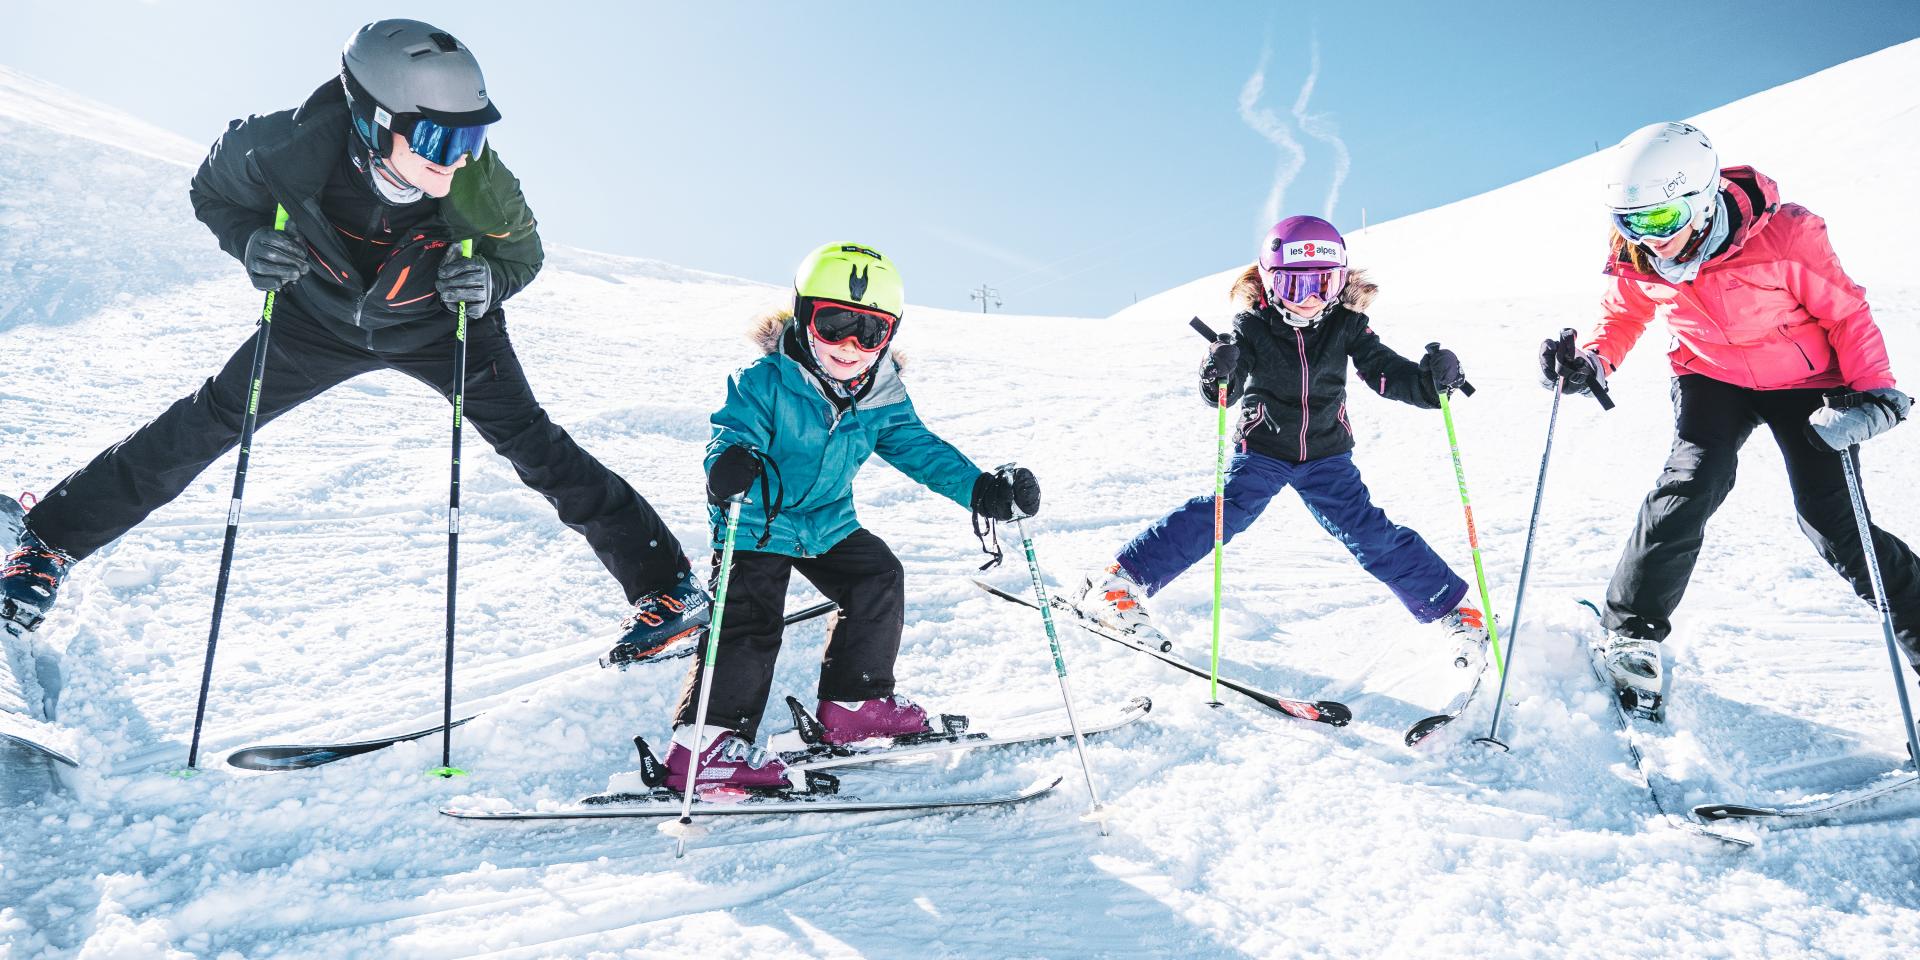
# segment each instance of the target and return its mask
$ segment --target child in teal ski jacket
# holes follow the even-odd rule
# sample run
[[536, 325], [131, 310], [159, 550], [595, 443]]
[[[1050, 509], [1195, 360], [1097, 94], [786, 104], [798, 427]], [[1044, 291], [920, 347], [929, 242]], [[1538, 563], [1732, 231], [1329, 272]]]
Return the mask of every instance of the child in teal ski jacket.
[[790, 575], [796, 570], [840, 608], [829, 632], [819, 684], [817, 718], [827, 743], [842, 744], [923, 733], [931, 729], [924, 709], [895, 694], [894, 666], [905, 621], [904, 575], [897, 557], [855, 516], [853, 478], [874, 453], [910, 477], [990, 522], [1034, 514], [1039, 506], [1039, 487], [1031, 472], [1019, 468], [987, 473], [929, 429], [915, 410], [890, 347], [904, 307], [902, 284], [890, 261], [865, 246], [838, 243], [825, 245], [804, 260], [796, 276], [794, 308], [760, 317], [752, 335], [765, 354], [731, 376], [725, 405], [711, 416], [714, 429], [706, 460], [717, 564], [729, 498], [744, 498], [706, 715], [697, 717], [703, 668], [697, 661], [683, 685], [666, 764], [668, 787], [684, 789], [698, 730], [700, 784], [779, 790], [787, 784], [782, 763], [750, 749], [766, 705], [782, 637], [784, 605]]

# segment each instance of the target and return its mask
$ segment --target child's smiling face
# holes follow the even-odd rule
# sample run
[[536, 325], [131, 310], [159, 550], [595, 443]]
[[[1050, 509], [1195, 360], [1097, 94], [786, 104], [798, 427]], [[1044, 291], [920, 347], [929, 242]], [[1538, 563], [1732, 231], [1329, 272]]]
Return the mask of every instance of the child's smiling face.
[[856, 380], [870, 369], [879, 355], [879, 351], [869, 352], [861, 350], [854, 340], [850, 339], [837, 344], [827, 344], [809, 335], [813, 353], [823, 372], [832, 379], [846, 382]]

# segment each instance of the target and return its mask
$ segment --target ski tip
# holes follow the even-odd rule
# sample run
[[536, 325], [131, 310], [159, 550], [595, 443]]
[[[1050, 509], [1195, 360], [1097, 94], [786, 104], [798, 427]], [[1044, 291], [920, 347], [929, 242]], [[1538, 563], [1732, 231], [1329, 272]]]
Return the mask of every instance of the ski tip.
[[1351, 722], [1352, 712], [1345, 704], [1331, 701], [1318, 701], [1313, 704], [1321, 715], [1318, 721], [1335, 726], [1344, 726]]
[[1415, 747], [1456, 718], [1451, 715], [1443, 714], [1424, 718], [1418, 721], [1409, 728], [1404, 735], [1403, 740], [1407, 747]]
[[1713, 822], [1731, 819], [1762, 818], [1769, 818], [1777, 815], [1776, 811], [1764, 808], [1728, 803], [1698, 805], [1692, 808], [1693, 815], [1702, 821]]

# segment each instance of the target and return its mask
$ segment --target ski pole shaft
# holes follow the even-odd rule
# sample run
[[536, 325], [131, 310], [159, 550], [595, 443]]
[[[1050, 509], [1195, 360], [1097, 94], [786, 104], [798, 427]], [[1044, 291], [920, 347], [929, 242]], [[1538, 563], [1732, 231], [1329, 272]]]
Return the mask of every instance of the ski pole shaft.
[[1033, 541], [1024, 528], [1024, 517], [1015, 516], [1014, 521], [1019, 532], [1038, 606], [1049, 643], [1057, 676], [1061, 687], [1066, 711], [1091, 802], [1090, 818], [1096, 821], [1103, 836], [1108, 834], [1106, 819], [1086, 752], [1082, 733], [1076, 717], [1067, 668], [1051, 611], [1052, 607], [1040, 570]]
[[1209, 702], [1214, 706], [1220, 706], [1218, 692], [1221, 639], [1224, 551], [1224, 484], [1227, 446], [1226, 433], [1228, 382], [1222, 379], [1218, 384], [1217, 406], [1216, 480], [1214, 506], [1213, 583]]
[[[451, 745], [453, 685], [456, 628], [458, 551], [461, 492], [461, 456], [463, 429], [464, 392], [468, 362], [467, 303], [461, 300], [456, 313], [454, 381], [452, 396], [453, 409], [450, 468], [443, 710], [443, 747], [442, 766], [430, 772], [443, 778], [463, 775], [464, 771], [452, 767], [450, 755]], [[463, 257], [472, 257], [472, 239], [461, 240], [460, 251]]]
[[[692, 826], [692, 808], [703, 746], [702, 736], [709, 706], [719, 638], [722, 626], [735, 549], [737, 530], [744, 496], [737, 494], [729, 499], [722, 553], [714, 597], [713, 612], [707, 632], [690, 757], [681, 813], [676, 823], [683, 828]], [[676, 858], [684, 857], [687, 831], [683, 829], [677, 835]]]
[[[1224, 488], [1227, 458], [1226, 426], [1229, 389], [1229, 381], [1224, 378], [1218, 381], [1216, 401], [1217, 411], [1216, 480], [1214, 501], [1213, 590], [1211, 617], [1212, 637], [1209, 674], [1209, 705], [1217, 707], [1221, 705], [1218, 695], [1222, 616], [1224, 552]], [[1218, 334], [1197, 317], [1190, 319], [1190, 326], [1202, 336], [1215, 343], [1229, 342], [1230, 338]]]
[[1857, 446], [1839, 453], [1862, 547], [1874, 592], [1875, 604], [1880, 613], [1884, 636], [1893, 671], [1898, 703], [1901, 710], [1911, 759], [1920, 769], [1920, 731], [1916, 727], [1905, 675], [1872, 535], [1873, 531], [1867, 512], [1864, 496], [1853, 460]]
[[1501, 666], [1499, 687], [1496, 696], [1493, 716], [1488, 735], [1476, 740], [1506, 749], [1507, 745], [1498, 739], [1497, 733], [1509, 673], [1510, 659], [1517, 643], [1526, 587], [1530, 572], [1531, 559], [1540, 515], [1559, 406], [1565, 385], [1565, 377], [1556, 380], [1543, 454], [1527, 532], [1521, 570], [1516, 589], [1516, 599], [1504, 661]]
[[[251, 446], [256, 427], [273, 313], [277, 295], [275, 290], [266, 292], [251, 361], [249, 393], [240, 436], [235, 473], [219, 569], [187, 766], [188, 771], [197, 769], [198, 752], [209, 694], [213, 665], [235, 551]], [[273, 229], [285, 230], [289, 217], [285, 207], [276, 205]]]
[[1504, 680], [1506, 666], [1501, 655], [1501, 648], [1485, 575], [1482, 555], [1465, 478], [1462, 458], [1460, 453], [1450, 405], [1451, 391], [1443, 391], [1439, 394], [1456, 481], [1463, 509], [1480, 598], [1491, 650], [1500, 674]]

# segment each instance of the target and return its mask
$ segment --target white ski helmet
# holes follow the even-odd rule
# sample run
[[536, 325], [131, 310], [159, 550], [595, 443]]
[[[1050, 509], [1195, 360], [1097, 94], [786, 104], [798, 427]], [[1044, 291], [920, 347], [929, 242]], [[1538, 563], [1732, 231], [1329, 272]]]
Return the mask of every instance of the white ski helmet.
[[[1627, 212], [1667, 203], [1678, 197], [1711, 199], [1719, 184], [1719, 166], [1716, 150], [1700, 129], [1681, 121], [1650, 124], [1628, 135], [1609, 153], [1604, 192], [1606, 204], [1615, 212]], [[1693, 204], [1697, 226], [1713, 208], [1712, 202]]]

